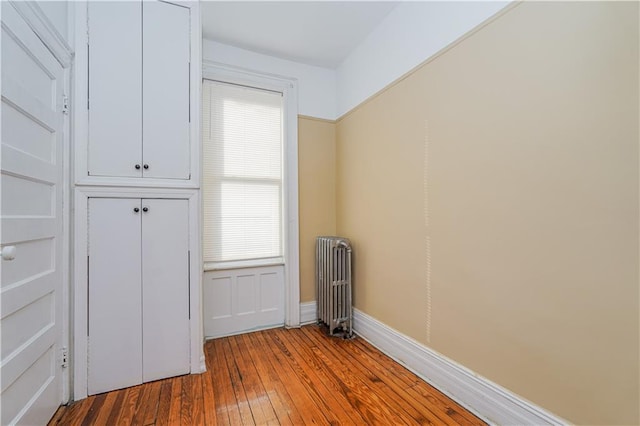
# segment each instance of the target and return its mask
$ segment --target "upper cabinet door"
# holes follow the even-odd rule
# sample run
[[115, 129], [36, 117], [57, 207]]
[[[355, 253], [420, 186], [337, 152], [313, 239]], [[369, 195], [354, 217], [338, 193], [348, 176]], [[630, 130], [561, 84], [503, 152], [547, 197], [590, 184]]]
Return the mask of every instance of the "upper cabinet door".
[[143, 149], [144, 177], [179, 179], [189, 179], [190, 171], [190, 89], [189, 85], [190, 71], [190, 10], [185, 7], [163, 2], [143, 2], [143, 35], [142, 39], [143, 69]]
[[[142, 177], [142, 58], [142, 2], [103, 2], [88, 2], [88, 24], [89, 28], [88, 67], [88, 175], [93, 176]], [[188, 37], [188, 29], [183, 37]]]

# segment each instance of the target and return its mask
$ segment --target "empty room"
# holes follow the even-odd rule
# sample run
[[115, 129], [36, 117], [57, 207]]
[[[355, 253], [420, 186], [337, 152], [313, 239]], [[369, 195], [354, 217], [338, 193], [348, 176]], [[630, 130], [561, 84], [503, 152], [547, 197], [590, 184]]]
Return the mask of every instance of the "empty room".
[[0, 425], [415, 425], [640, 425], [640, 1], [191, 1], [187, 0], [1, 1], [0, 310]]

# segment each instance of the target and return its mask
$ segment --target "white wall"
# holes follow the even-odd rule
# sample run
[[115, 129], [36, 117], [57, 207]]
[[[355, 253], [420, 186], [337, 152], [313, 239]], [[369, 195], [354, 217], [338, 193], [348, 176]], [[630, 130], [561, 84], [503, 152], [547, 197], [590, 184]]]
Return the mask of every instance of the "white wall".
[[334, 120], [343, 115], [414, 68], [505, 7], [510, 1], [479, 1], [475, 2], [404, 2], [397, 5], [389, 14], [345, 59], [336, 70], [318, 67], [257, 53], [208, 40], [203, 40], [203, 59], [209, 60], [256, 71], [297, 78], [299, 82], [299, 114]]
[[247, 69], [258, 72], [266, 73], [295, 78], [298, 80], [299, 114], [332, 120], [336, 118], [336, 79], [334, 70], [308, 65], [257, 53], [208, 40], [203, 40], [203, 59]]
[[433, 55], [506, 6], [509, 2], [500, 1], [492, 2], [404, 2], [398, 5], [351, 53], [337, 69], [337, 117], [341, 116]]

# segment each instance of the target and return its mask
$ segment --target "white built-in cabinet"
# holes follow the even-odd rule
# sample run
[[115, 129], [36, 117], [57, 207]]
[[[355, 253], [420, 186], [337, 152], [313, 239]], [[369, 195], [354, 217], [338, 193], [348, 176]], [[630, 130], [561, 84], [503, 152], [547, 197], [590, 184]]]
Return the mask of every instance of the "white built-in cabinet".
[[75, 87], [71, 108], [74, 124], [74, 292], [73, 398], [77, 400], [94, 394], [173, 376], [204, 371], [204, 361], [200, 301], [202, 263], [200, 257], [199, 166], [200, 157], [199, 101], [201, 78], [199, 1], [130, 0], [126, 1], [89, 1], [73, 3], [75, 43]]
[[88, 353], [89, 359], [88, 394], [95, 394], [189, 372], [189, 251], [188, 200], [175, 199], [89, 198], [89, 247], [88, 265], [89, 281], [88, 304]]

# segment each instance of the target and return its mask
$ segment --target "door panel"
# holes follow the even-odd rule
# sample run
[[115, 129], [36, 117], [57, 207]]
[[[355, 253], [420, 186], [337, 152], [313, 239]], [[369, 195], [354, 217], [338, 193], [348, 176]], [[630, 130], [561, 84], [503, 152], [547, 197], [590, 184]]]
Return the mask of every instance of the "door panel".
[[9, 2], [2, 2], [1, 60], [2, 64], [2, 211], [2, 247], [12, 246], [16, 248], [15, 260], [2, 260], [0, 297], [1, 301], [0, 325], [2, 329], [0, 361], [0, 382], [2, 405], [0, 424], [46, 424], [62, 401], [62, 370], [60, 359], [62, 340], [62, 237], [63, 227], [62, 204], [64, 116], [62, 112], [63, 90], [66, 76], [61, 66]]
[[[42, 384], [42, 378], [48, 376], [52, 368], [55, 368], [56, 358], [54, 347], [50, 346], [41, 356], [34, 361], [16, 383], [5, 391], [2, 396], [3, 408], [2, 416], [11, 419], [19, 418], [19, 421], [12, 421], [11, 424], [35, 425], [46, 424], [61, 402], [54, 386], [51, 386], [55, 379], [51, 376]], [[20, 407], [24, 407], [30, 404], [29, 396], [38, 395], [37, 403], [32, 404], [24, 414], [19, 412]], [[53, 413], [49, 407], [54, 407]]]
[[284, 265], [204, 272], [204, 319], [205, 337], [210, 338], [236, 334], [252, 330], [280, 326], [284, 324]]
[[47, 293], [42, 297], [38, 299], [24, 308], [14, 311], [13, 315], [9, 315], [3, 322], [1, 355], [3, 359], [28, 342], [30, 337], [45, 329], [50, 325], [51, 319], [55, 314], [55, 304], [51, 293]]
[[144, 199], [142, 203], [143, 209], [142, 225], [143, 329], [143, 378], [145, 382], [189, 372], [190, 339], [189, 330], [189, 242], [188, 200]]
[[88, 3], [89, 51], [89, 155], [88, 162], [89, 174], [93, 176], [109, 176], [142, 177], [142, 168], [136, 170], [135, 165], [142, 163], [142, 2], [118, 2], [98, 1]]
[[142, 299], [141, 276], [141, 203], [139, 199], [90, 198], [88, 207], [89, 217], [89, 301], [88, 395], [94, 394], [142, 383], [142, 322], [141, 309]]
[[4, 203], [4, 213], [9, 216], [22, 216], [26, 215], [49, 216], [53, 213], [55, 197], [55, 187], [47, 182], [41, 182], [29, 180], [25, 180], [24, 178], [5, 174], [2, 180], [1, 187], [3, 201], [9, 201]]
[[[55, 247], [56, 241], [53, 237], [14, 243], [19, 254], [12, 262], [3, 262], [2, 275], [2, 288], [11, 287], [17, 282], [26, 281], [42, 275], [46, 276], [52, 272], [55, 268]], [[3, 298], [3, 312], [5, 312], [5, 301]], [[3, 201], [3, 208], [5, 204]]]
[[143, 162], [149, 166], [143, 172], [145, 177], [181, 179], [189, 179], [190, 146], [189, 123], [189, 66], [190, 44], [190, 13], [188, 8], [163, 2], [143, 2], [143, 105]]
[[1, 112], [1, 119], [3, 124], [2, 133], [2, 142], [6, 148], [13, 148], [45, 162], [50, 162], [55, 153], [55, 132], [53, 135], [50, 130], [16, 108], [4, 103]]

